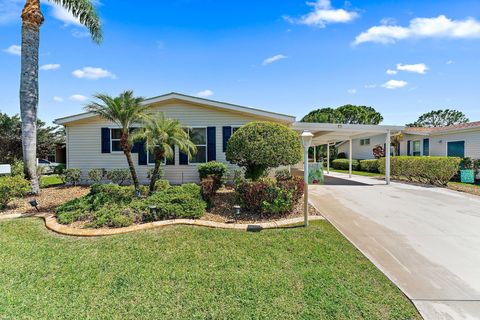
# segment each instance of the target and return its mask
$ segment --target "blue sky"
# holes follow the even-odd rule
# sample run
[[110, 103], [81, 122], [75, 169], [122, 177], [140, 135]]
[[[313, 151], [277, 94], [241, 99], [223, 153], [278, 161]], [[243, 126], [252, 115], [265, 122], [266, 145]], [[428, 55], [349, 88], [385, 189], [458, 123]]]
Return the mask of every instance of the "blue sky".
[[[421, 113], [438, 108], [456, 108], [466, 113], [470, 120], [480, 120], [479, 96], [480, 88], [480, 8], [478, 1], [408, 0], [343, 1], [313, 0], [308, 3], [302, 0], [237, 0], [223, 1], [207, 0], [127, 1], [100, 0], [97, 5], [104, 24], [104, 43], [95, 45], [76, 21], [46, 1], [41, 6], [46, 19], [41, 31], [40, 66], [40, 117], [46, 121], [83, 111], [82, 107], [95, 92], [102, 92], [114, 95], [126, 89], [133, 89], [137, 95], [148, 97], [175, 91], [293, 115], [301, 117], [313, 109], [350, 103], [373, 106], [384, 115], [386, 124], [403, 124], [414, 121]], [[0, 111], [13, 114], [18, 112], [20, 22], [19, 17], [24, 0], [0, 0]]]

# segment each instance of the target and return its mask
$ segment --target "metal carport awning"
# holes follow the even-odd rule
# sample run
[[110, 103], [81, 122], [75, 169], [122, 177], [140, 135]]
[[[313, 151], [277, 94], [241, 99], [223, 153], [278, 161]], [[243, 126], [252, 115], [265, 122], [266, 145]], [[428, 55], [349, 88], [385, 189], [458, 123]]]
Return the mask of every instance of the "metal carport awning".
[[[352, 139], [359, 139], [378, 135], [385, 134], [386, 138], [385, 143], [390, 146], [391, 134], [397, 134], [405, 129], [405, 126], [380, 125], [341, 124], [318, 123], [294, 122], [290, 127], [300, 133], [306, 131], [311, 132], [314, 136], [312, 143], [312, 146], [326, 145], [329, 146], [332, 144], [345, 141], [349, 141], [349, 175], [352, 176], [352, 147]], [[386, 183], [390, 184], [390, 152], [386, 151]], [[327, 148], [327, 170], [329, 170], [329, 148]]]

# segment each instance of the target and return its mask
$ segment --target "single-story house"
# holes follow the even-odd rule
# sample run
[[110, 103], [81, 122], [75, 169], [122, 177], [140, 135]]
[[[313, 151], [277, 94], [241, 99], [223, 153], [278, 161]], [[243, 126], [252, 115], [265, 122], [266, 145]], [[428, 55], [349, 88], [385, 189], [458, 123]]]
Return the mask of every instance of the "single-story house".
[[[443, 127], [425, 128], [407, 127], [402, 132], [402, 138], [399, 145], [396, 150], [392, 147], [391, 153], [397, 155], [424, 156], [440, 156], [469, 157], [475, 159], [480, 159], [480, 121]], [[374, 158], [372, 149], [379, 145], [385, 146], [385, 134], [353, 140], [352, 157], [355, 159], [370, 159]], [[349, 156], [349, 144], [347, 140], [338, 144], [338, 153], [342, 152]]]
[[[347, 125], [296, 122], [295, 117], [283, 114], [217, 101], [195, 97], [177, 93], [171, 93], [144, 100], [143, 104], [150, 107], [150, 112], [163, 112], [167, 117], [179, 120], [184, 125], [194, 131], [196, 138], [191, 140], [196, 144], [198, 152], [191, 160], [175, 147], [175, 157], [164, 165], [165, 178], [175, 184], [190, 182], [198, 182], [199, 178], [197, 168], [199, 164], [214, 160], [227, 163], [225, 153], [228, 140], [236, 129], [252, 121], [270, 121], [286, 125], [300, 133], [304, 131], [310, 131], [313, 135], [313, 145], [320, 145], [360, 137], [393, 133], [403, 129], [403, 127], [393, 126]], [[56, 119], [54, 123], [64, 126], [66, 131], [66, 162], [67, 168], [80, 168], [85, 176], [90, 169], [99, 168], [108, 170], [110, 169], [127, 168], [126, 159], [120, 147], [119, 134], [119, 128], [114, 123], [107, 121], [92, 113], [84, 113]], [[132, 152], [139, 179], [143, 182], [148, 182], [148, 172], [154, 165], [154, 161], [143, 148], [134, 148]]]

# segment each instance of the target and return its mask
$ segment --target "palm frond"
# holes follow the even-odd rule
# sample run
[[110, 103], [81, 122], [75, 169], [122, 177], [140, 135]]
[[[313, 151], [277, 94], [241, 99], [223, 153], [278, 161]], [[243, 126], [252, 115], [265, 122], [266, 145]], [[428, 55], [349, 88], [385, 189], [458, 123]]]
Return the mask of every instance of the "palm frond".
[[61, 6], [71, 13], [75, 17], [79, 19], [80, 23], [88, 29], [93, 41], [97, 43], [101, 43], [103, 36], [101, 22], [96, 10], [91, 0], [49, 0], [52, 2], [57, 4]]

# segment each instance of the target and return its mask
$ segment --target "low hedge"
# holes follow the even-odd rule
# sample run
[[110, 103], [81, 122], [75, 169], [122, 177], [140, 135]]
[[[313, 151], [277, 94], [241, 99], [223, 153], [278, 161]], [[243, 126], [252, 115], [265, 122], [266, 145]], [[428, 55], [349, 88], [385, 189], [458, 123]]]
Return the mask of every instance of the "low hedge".
[[375, 173], [379, 173], [379, 168], [380, 164], [378, 159], [373, 159], [371, 160], [360, 160], [359, 162], [360, 166], [360, 170], [363, 171]]
[[[160, 220], [185, 218], [194, 219], [200, 218], [205, 213], [206, 203], [202, 200], [200, 187], [194, 184], [189, 184], [172, 187], [164, 183], [152, 195], [148, 195], [147, 187], [142, 187], [143, 198], [137, 199], [133, 186], [120, 186], [115, 184], [93, 185], [88, 195], [68, 202], [60, 206], [56, 210], [57, 221], [62, 224], [69, 224], [79, 221], [85, 222], [85, 226], [91, 228], [110, 227], [114, 228], [125, 227], [135, 223], [156, 221]], [[155, 210], [151, 210], [151, 206], [155, 206]]]
[[[334, 169], [343, 170], [349, 170], [349, 159], [336, 159], [332, 161], [332, 166]], [[359, 170], [360, 168], [360, 164], [358, 160], [352, 160], [352, 170]]]
[[[397, 179], [441, 186], [446, 186], [453, 176], [458, 172], [461, 159], [452, 157], [423, 157], [403, 156], [391, 157], [391, 176]], [[378, 170], [383, 174], [385, 174], [385, 157], [379, 160], [380, 165]]]

